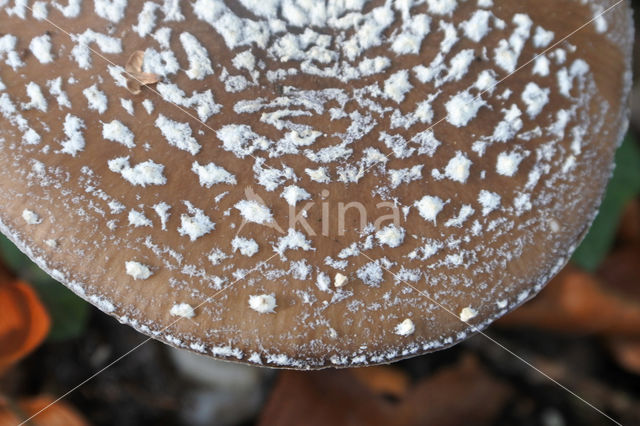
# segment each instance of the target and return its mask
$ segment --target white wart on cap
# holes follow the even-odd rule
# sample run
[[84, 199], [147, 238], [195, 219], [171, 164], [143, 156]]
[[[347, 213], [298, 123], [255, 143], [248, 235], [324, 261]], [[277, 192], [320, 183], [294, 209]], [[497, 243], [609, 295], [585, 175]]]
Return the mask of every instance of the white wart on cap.
[[[591, 224], [611, 170], [614, 151], [625, 129], [630, 78], [631, 19], [627, 1], [600, 16], [615, 0], [385, 1], [196, 0], [191, 2], [103, 2], [87, 0], [72, 8], [49, 3], [3, 2], [0, 16], [0, 229], [57, 279], [107, 313], [166, 343], [242, 362], [299, 369], [383, 363], [450, 346], [534, 295], [564, 264]], [[136, 85], [124, 72], [125, 66], [146, 80]], [[562, 37], [595, 17], [595, 21], [564, 41]]]

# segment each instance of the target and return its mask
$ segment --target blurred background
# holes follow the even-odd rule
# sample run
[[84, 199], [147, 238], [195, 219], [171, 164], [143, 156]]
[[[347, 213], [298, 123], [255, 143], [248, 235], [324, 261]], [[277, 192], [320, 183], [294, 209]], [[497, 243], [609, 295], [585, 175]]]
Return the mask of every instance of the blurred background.
[[[538, 425], [551, 426], [608, 424], [608, 419], [482, 336], [476, 336], [450, 349], [386, 366], [305, 373], [262, 369], [215, 361], [173, 349], [152, 340], [35, 418], [30, 424], [47, 426], [108, 425], [346, 425]], [[570, 263], [539, 296], [491, 326], [488, 334], [624, 425], [640, 425], [640, 143], [640, 83], [633, 92], [631, 127], [617, 155], [617, 167], [596, 223]], [[95, 309], [38, 269], [3, 236], [0, 245], [0, 426], [19, 423], [144, 341], [145, 337]], [[635, 75], [640, 75], [640, 44], [636, 43]], [[640, 0], [634, 0], [634, 7], [640, 12]]]

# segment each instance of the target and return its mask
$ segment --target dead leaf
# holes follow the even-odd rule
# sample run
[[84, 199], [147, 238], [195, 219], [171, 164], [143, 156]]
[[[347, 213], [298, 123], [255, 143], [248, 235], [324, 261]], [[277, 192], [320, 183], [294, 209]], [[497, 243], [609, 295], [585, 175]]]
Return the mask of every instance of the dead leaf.
[[40, 344], [47, 334], [50, 327], [50, 319], [45, 309], [32, 288], [28, 284], [18, 281], [0, 283], [0, 372], [25, 356]]
[[158, 83], [160, 80], [160, 76], [156, 74], [143, 72], [142, 71], [144, 60], [144, 51], [135, 51], [129, 58], [125, 66], [125, 70], [127, 73], [126, 77], [127, 83], [126, 81], [127, 89], [133, 94], [140, 94], [142, 86], [154, 84]]
[[637, 244], [624, 246], [610, 254], [597, 271], [597, 275], [607, 288], [629, 301], [634, 301], [640, 306], [640, 243]]
[[355, 377], [358, 380], [376, 394], [392, 396], [399, 399], [406, 396], [410, 384], [410, 380], [407, 374], [402, 370], [398, 368], [387, 366], [371, 366], [373, 367], [357, 368], [352, 369], [351, 372]]
[[418, 383], [403, 402], [402, 408], [405, 425], [410, 426], [428, 425], [447, 426], [466, 426], [471, 424], [478, 426], [493, 424], [496, 418], [507, 403], [511, 392], [509, 386], [488, 374], [475, 357], [468, 355], [455, 365], [441, 369], [434, 375]]
[[537, 297], [499, 320], [497, 324], [504, 326], [530, 326], [572, 333], [595, 333], [609, 335], [640, 336], [640, 304], [613, 291], [596, 278], [587, 273], [569, 265], [555, 278], [548, 285]]
[[609, 342], [609, 347], [613, 355], [617, 361], [622, 367], [631, 372], [640, 375], [640, 338], [633, 339], [631, 338], [612, 338]]
[[[425, 378], [412, 387], [402, 388], [405, 384], [398, 371], [390, 367], [374, 367], [345, 370], [325, 370], [313, 372], [282, 371], [258, 422], [259, 426], [326, 426], [365, 426], [408, 426], [431, 425], [443, 426], [490, 425], [507, 402], [510, 394], [509, 387], [486, 372], [475, 358], [465, 358], [462, 362], [443, 369], [434, 375]], [[388, 394], [388, 389], [405, 392], [405, 396], [394, 402], [383, 397], [380, 391]]]
[[[39, 396], [33, 398], [23, 399], [14, 404], [9, 403], [7, 400], [0, 400], [0, 426], [14, 426], [24, 421], [46, 407], [55, 400], [47, 396]], [[29, 422], [30, 425], [39, 426], [85, 426], [89, 424], [84, 418], [71, 407], [64, 402], [60, 401], [52, 405]]]
[[640, 244], [640, 199], [634, 199], [626, 207], [622, 216], [618, 233], [618, 239], [623, 243], [631, 243]]
[[349, 370], [326, 370], [308, 372], [286, 371], [281, 372], [269, 400], [261, 414], [258, 425], [263, 426], [324, 426], [328, 425], [337, 426], [345, 425], [356, 426], [387, 426], [396, 424], [394, 414], [396, 410], [395, 405], [375, 393], [353, 377]]

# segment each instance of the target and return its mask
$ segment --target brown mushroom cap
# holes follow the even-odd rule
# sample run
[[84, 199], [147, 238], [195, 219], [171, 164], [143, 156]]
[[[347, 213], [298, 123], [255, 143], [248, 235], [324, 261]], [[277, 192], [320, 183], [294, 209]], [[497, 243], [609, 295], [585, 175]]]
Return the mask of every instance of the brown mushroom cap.
[[[382, 363], [450, 346], [532, 297], [563, 266], [593, 220], [612, 169], [613, 155], [627, 125], [632, 27], [627, 1], [598, 17], [614, 0], [500, 0], [352, 1], [216, 0], [146, 2], [72, 0], [58, 3], [8, 1], [0, 9], [0, 229], [45, 270], [99, 308], [148, 335], [172, 345], [226, 359], [279, 367], [312, 368]], [[564, 37], [596, 17], [568, 39]]]

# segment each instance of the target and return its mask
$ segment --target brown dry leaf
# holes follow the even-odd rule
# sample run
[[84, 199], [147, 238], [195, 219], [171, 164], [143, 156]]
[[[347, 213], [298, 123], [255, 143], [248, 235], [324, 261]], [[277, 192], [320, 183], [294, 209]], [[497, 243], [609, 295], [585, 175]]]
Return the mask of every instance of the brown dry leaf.
[[622, 297], [629, 301], [634, 301], [640, 306], [640, 242], [634, 245], [628, 245], [615, 251], [610, 255], [606, 259], [598, 270], [597, 274], [601, 281], [606, 284], [607, 288], [617, 293]]
[[474, 358], [466, 358], [462, 362], [442, 370], [406, 390], [405, 397], [396, 402], [389, 401], [380, 394], [381, 389], [388, 395], [389, 382], [401, 382], [399, 373], [388, 367], [379, 367], [345, 370], [325, 370], [313, 372], [300, 372], [286, 371], [282, 372], [258, 422], [259, 426], [326, 426], [354, 426], [358, 425], [375, 426], [410, 426], [429, 425], [446, 426], [469, 425], [471, 420], [474, 425], [488, 425], [493, 421], [507, 402], [510, 394], [509, 387], [488, 375]]
[[609, 335], [640, 336], [640, 303], [628, 297], [624, 297], [608, 288], [600, 281], [589, 274], [569, 265], [555, 278], [548, 285], [536, 298], [501, 319], [497, 323], [504, 326], [531, 326], [559, 331], [574, 333], [597, 333]]
[[640, 199], [634, 199], [625, 208], [620, 224], [618, 234], [618, 239], [624, 243], [631, 243], [640, 244]]
[[[55, 400], [47, 396], [39, 396], [32, 398], [24, 399], [12, 404], [5, 400], [0, 400], [0, 426], [14, 426], [18, 424], [42, 410]], [[56, 402], [29, 422], [30, 425], [41, 426], [85, 426], [89, 423], [70, 406], [63, 402]]]
[[377, 395], [353, 377], [349, 370], [327, 370], [308, 372], [282, 371], [266, 405], [261, 414], [258, 425], [263, 426], [324, 426], [328, 425], [337, 426], [345, 425], [356, 426], [387, 426], [396, 424], [394, 414], [397, 408], [394, 404]]
[[127, 84], [127, 89], [133, 94], [140, 94], [142, 86], [158, 83], [160, 80], [160, 76], [156, 74], [142, 72], [142, 68], [144, 61], [144, 51], [135, 51], [129, 58], [125, 66], [125, 70], [128, 75], [126, 76]]
[[18, 281], [0, 283], [0, 341], [0, 372], [25, 356], [41, 343], [48, 333], [50, 326], [50, 319], [45, 309], [32, 288], [28, 284]]
[[482, 367], [475, 357], [468, 355], [456, 365], [439, 370], [436, 374], [418, 383], [403, 402], [402, 407], [404, 425], [411, 426], [426, 425], [449, 426], [466, 426], [471, 424], [478, 426], [493, 424], [495, 419], [506, 405], [510, 397], [511, 391], [509, 386], [488, 374]]
[[609, 342], [609, 347], [614, 357], [621, 366], [627, 370], [636, 374], [640, 375], [640, 338], [633, 339], [631, 338], [612, 338]]
[[351, 372], [355, 377], [358, 380], [376, 394], [393, 396], [399, 399], [406, 396], [410, 384], [410, 380], [407, 374], [402, 370], [398, 368], [386, 366], [371, 366], [373, 367], [358, 368], [352, 369]]

